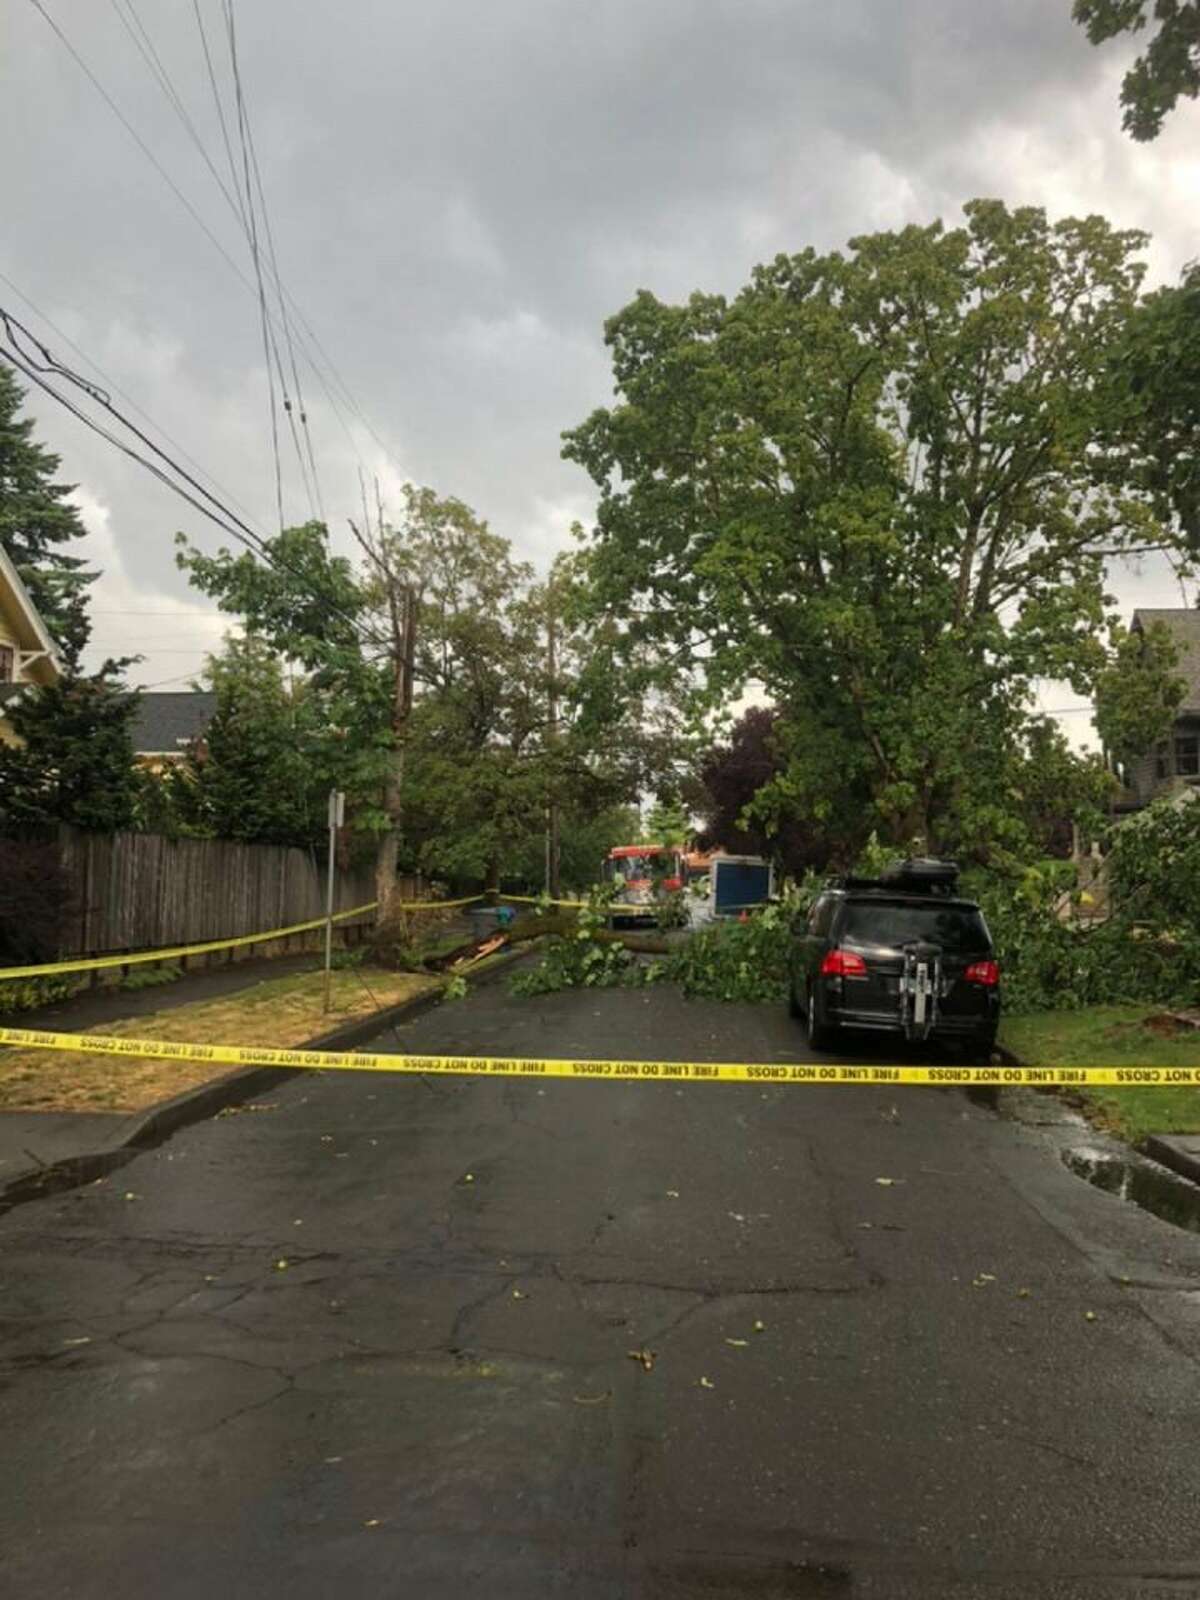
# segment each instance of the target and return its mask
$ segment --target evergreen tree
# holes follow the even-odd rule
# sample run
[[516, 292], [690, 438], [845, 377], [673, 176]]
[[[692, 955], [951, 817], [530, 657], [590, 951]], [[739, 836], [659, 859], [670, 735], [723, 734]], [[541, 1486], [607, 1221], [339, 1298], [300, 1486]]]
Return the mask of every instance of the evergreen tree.
[[0, 360], [0, 542], [19, 572], [34, 603], [70, 666], [75, 666], [90, 634], [83, 593], [95, 576], [80, 558], [66, 554], [64, 547], [86, 533], [78, 512], [68, 499], [74, 486], [54, 482], [61, 459], [33, 439], [33, 419], [19, 415], [24, 395], [10, 367]]
[[330, 786], [330, 733], [321, 724], [321, 710], [314, 692], [305, 685], [293, 689], [286, 681], [281, 660], [263, 640], [253, 637], [227, 639], [222, 654], [210, 656], [203, 674], [204, 685], [216, 693], [216, 709], [203, 738], [192, 747], [174, 789], [184, 824], [191, 830], [216, 837], [263, 843], [309, 846], [324, 837], [325, 797]]
[[130, 731], [137, 695], [119, 683], [119, 665], [107, 661], [101, 671], [88, 677], [72, 671], [54, 685], [31, 687], [6, 702], [5, 714], [20, 743], [0, 746], [0, 824], [63, 823], [104, 832], [133, 827], [139, 787]]

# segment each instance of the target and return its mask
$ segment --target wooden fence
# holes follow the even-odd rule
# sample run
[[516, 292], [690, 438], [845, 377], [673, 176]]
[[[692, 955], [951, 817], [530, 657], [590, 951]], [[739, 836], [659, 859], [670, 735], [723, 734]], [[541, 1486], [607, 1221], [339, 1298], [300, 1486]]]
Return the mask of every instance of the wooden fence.
[[[94, 834], [65, 827], [57, 832], [63, 862], [74, 887], [72, 912], [64, 928], [60, 957], [114, 953], [202, 942], [270, 930], [321, 917], [325, 910], [325, 862], [300, 849], [217, 840], [177, 839], [134, 833]], [[373, 871], [361, 868], [336, 874], [335, 910], [350, 909], [374, 898]]]

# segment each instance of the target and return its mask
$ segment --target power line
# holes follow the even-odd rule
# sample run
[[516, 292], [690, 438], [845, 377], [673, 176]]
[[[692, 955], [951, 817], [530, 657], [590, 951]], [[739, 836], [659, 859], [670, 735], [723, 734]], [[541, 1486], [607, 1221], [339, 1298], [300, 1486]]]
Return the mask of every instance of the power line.
[[[252, 127], [247, 117], [247, 130], [252, 167], [264, 223], [267, 244], [297, 401], [301, 426], [304, 436], [319, 518], [324, 524], [325, 515], [316, 462], [308, 422], [287, 307], [287, 301], [278, 264], [273, 231], [265, 195]], [[291, 417], [291, 406], [285, 392], [284, 405]], [[301, 457], [301, 471], [303, 476], [304, 462]]]
[[[233, 197], [227, 189], [133, 1], [123, 0], [130, 17], [121, 8], [122, 0], [111, 0], [113, 9], [210, 172], [246, 235], [258, 279], [264, 342], [270, 339], [270, 350], [265, 352], [270, 383], [270, 362], [273, 356], [304, 489], [312, 516], [325, 521], [319, 491], [310, 487], [309, 472], [316, 482], [316, 465], [308, 430], [280, 276], [251, 129], [247, 123], [254, 174], [264, 220], [285, 335], [308, 448], [307, 460], [301, 447], [287, 391], [282, 362], [262, 302], [261, 275], [258, 270], [258, 251], [250, 196], [250, 215], [244, 202], [198, 0], [193, 3], [233, 182]], [[272, 392], [272, 438], [278, 456], [277, 429]], [[282, 501], [277, 460], [277, 499], [282, 527]], [[237, 54], [233, 55], [234, 68], [237, 75]]]
[[254, 516], [235, 495], [187, 452], [186, 448], [158, 423], [126, 392], [92, 359], [26, 294], [1, 271], [0, 281], [22, 300], [71, 350], [95, 372], [109, 389], [121, 397], [127, 405], [153, 427], [192, 467], [215, 487], [236, 507], [250, 523], [255, 524]]
[[[269, 565], [302, 581], [311, 597], [347, 623], [358, 643], [386, 648], [386, 643], [374, 635], [361, 633], [357, 620], [327, 598], [309, 590], [307, 578], [275, 551], [262, 538], [116, 408], [104, 391], [66, 367], [14, 316], [0, 307], [0, 318], [9, 344], [2, 357], [100, 436], [141, 465], [208, 519]], [[183, 479], [203, 500], [184, 488], [168, 473], [86, 413], [69, 398], [45, 380], [47, 373], [75, 384]], [[14, 326], [35, 346], [45, 365], [22, 348], [13, 331]]]
[[245, 111], [237, 58], [235, 24], [231, 0], [225, 0], [226, 32], [235, 87], [235, 104], [241, 149], [248, 236], [260, 310], [264, 358], [267, 369], [270, 409], [271, 431], [280, 532], [284, 527], [282, 484], [274, 374], [272, 369], [268, 313], [260, 261], [256, 220], [250, 174], [245, 125]]
[[[247, 291], [257, 298], [255, 287], [192, 203], [178, 186], [62, 29], [40, 0], [30, 1], [122, 126]], [[302, 354], [312, 368], [356, 456], [361, 460], [353, 435], [342, 413], [342, 408], [318, 362], [301, 341]], [[349, 405], [382, 448], [386, 449], [354, 400], [328, 354], [318, 345], [321, 355], [348, 398]], [[240, 188], [235, 181], [238, 198], [231, 194], [214, 170], [220, 190], [242, 230], [248, 227], [240, 197]], [[310, 339], [317, 345], [316, 337], [300, 312], [293, 297], [288, 293], [287, 299]], [[232, 172], [236, 172], [224, 117], [221, 112], [222, 130], [230, 157]], [[201, 19], [201, 32], [211, 73], [211, 59]], [[211, 164], [201, 146], [207, 165]]]

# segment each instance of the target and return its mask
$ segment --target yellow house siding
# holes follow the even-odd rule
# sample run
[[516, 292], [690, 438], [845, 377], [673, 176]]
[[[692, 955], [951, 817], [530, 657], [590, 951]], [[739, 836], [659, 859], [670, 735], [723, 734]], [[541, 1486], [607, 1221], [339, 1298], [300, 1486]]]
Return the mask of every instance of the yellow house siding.
[[[54, 646], [6, 554], [0, 546], [0, 644], [14, 651], [13, 676], [16, 683], [53, 684], [60, 675], [60, 664], [51, 652]], [[0, 701], [0, 742], [11, 744], [17, 741]], [[22, 663], [22, 655], [31, 658]]]

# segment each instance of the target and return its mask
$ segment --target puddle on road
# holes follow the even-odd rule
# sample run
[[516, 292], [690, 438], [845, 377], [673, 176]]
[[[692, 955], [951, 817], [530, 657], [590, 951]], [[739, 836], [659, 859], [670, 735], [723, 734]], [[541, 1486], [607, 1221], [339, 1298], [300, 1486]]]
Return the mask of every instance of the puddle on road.
[[1072, 1171], [1093, 1185], [1132, 1203], [1173, 1225], [1200, 1234], [1200, 1187], [1143, 1158], [1122, 1156], [1116, 1153], [1093, 1148], [1082, 1147], [1064, 1150], [1062, 1159]]

